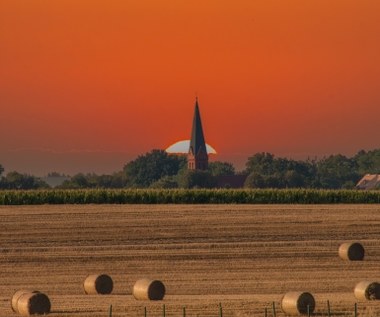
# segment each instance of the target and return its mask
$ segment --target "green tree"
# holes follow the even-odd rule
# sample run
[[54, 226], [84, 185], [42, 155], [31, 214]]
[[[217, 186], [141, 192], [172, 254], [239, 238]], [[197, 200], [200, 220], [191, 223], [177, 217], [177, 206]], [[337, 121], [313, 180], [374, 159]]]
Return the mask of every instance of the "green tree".
[[274, 165], [274, 155], [269, 153], [267, 153], [261, 152], [263, 153], [257, 153], [254, 155], [248, 158], [248, 160], [246, 164], [246, 172], [247, 174], [254, 173], [262, 175], [270, 175], [274, 173], [275, 172]]
[[150, 188], [155, 188], [162, 189], [167, 188], [165, 189], [172, 188], [178, 188], [178, 181], [177, 181], [175, 176], [165, 176], [154, 182], [150, 185]]
[[112, 174], [112, 178], [110, 186], [112, 188], [122, 188], [126, 186], [126, 177], [124, 172], [123, 171], [119, 171]]
[[215, 186], [216, 184], [215, 179], [211, 174], [209, 171], [193, 170], [183, 170], [178, 176], [178, 183], [179, 187], [184, 188], [211, 188]]
[[25, 174], [21, 174], [15, 171], [11, 171], [13, 172], [9, 172], [6, 176], [2, 178], [0, 184], [0, 188], [7, 189], [32, 189], [45, 188], [49, 188], [49, 185], [43, 181], [41, 179], [31, 175]]
[[337, 155], [332, 155], [317, 162], [317, 183], [318, 187], [336, 189], [349, 186], [349, 184], [356, 184], [360, 177], [357, 171], [357, 165], [354, 159], [347, 158], [343, 155], [339, 154]]
[[235, 175], [235, 170], [234, 166], [230, 163], [226, 162], [217, 161], [213, 162], [210, 162], [208, 168], [209, 172], [210, 170], [211, 175], [216, 176]]
[[2, 165], [0, 163], [0, 178], [1, 176], [4, 171], [4, 169]]
[[182, 156], [172, 155], [167, 154], [164, 150], [153, 150], [152, 151], [140, 156], [136, 159], [126, 164], [123, 169], [125, 174], [127, 186], [130, 187], [149, 187], [154, 182], [165, 176], [172, 176], [177, 174], [182, 167], [186, 165], [186, 158]]
[[261, 176], [263, 175], [256, 172], [251, 172], [247, 177], [245, 181], [244, 187], [253, 188], [264, 188], [266, 187], [266, 183], [264, 179], [264, 176]]
[[47, 176], [50, 177], [67, 177], [67, 175], [65, 175], [65, 174], [54, 171], [53, 172], [49, 172]]
[[283, 177], [286, 187], [293, 188], [300, 188], [305, 186], [306, 181], [304, 175], [302, 175], [299, 171], [292, 169], [294, 170], [288, 170], [284, 173]]
[[248, 159], [246, 166], [246, 174], [250, 175], [246, 178], [245, 187], [267, 188], [265, 187], [278, 188], [311, 187], [315, 185], [316, 166], [314, 161], [306, 160], [308, 161], [297, 161], [285, 158], [275, 158], [274, 154], [266, 153], [257, 153]]
[[66, 180], [59, 186], [56, 187], [58, 188], [69, 189], [73, 189], [90, 188], [94, 186], [91, 186], [89, 181], [88, 178], [88, 174], [86, 177], [86, 175], [82, 173], [78, 173], [70, 178], [71, 179]]
[[362, 176], [366, 174], [380, 174], [380, 149], [376, 149], [376, 150], [369, 151], [367, 152], [363, 150], [359, 151], [353, 158], [357, 166], [357, 170], [358, 174]]
[[123, 172], [118, 172], [111, 175], [99, 175], [92, 173], [87, 174], [79, 173], [75, 175], [69, 179], [64, 181], [58, 188], [70, 189], [89, 188], [120, 188], [125, 187], [125, 176]]

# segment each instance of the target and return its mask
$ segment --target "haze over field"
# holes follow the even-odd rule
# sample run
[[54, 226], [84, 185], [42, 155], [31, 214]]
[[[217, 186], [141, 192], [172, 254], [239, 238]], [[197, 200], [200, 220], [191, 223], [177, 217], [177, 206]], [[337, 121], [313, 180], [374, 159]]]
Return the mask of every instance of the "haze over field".
[[282, 156], [301, 158], [340, 153], [350, 156], [361, 149], [379, 148], [380, 93], [378, 87], [380, 80], [380, 22], [378, 18], [380, 2], [376, 0], [296, 0], [184, 1], [168, 0], [114, 1], [82, 0], [28, 1], [0, 0], [0, 105], [1, 113], [0, 136], [0, 162], [6, 169], [42, 175], [54, 170], [66, 173], [88, 172], [109, 173], [121, 169], [126, 162], [154, 148], [164, 149], [175, 142], [189, 138], [195, 98], [198, 94], [206, 140], [219, 153], [216, 159], [229, 161], [242, 168], [248, 156], [257, 152], [267, 151]]

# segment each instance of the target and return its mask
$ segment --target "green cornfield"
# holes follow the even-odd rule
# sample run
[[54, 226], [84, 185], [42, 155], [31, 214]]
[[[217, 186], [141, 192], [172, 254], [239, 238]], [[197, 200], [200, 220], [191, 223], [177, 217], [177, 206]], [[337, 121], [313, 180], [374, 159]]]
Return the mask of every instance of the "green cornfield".
[[336, 190], [294, 189], [95, 189], [73, 190], [0, 190], [0, 205], [30, 205], [53, 204], [341, 204], [346, 203], [353, 204], [380, 203], [380, 191]]

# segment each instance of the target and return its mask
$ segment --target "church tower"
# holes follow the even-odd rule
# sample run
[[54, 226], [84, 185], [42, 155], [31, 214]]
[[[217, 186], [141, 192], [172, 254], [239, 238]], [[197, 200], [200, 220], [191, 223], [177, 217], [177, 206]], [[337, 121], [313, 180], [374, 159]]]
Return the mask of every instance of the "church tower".
[[198, 98], [196, 98], [195, 108], [193, 120], [192, 130], [189, 150], [188, 155], [188, 169], [193, 170], [208, 170], [208, 156], [202, 126], [198, 102]]

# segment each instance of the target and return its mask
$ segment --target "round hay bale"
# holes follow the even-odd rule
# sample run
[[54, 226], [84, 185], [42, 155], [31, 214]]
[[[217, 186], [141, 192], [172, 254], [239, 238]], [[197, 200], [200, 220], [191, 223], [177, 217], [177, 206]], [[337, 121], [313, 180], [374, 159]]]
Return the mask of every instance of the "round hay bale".
[[354, 289], [354, 293], [355, 297], [359, 300], [376, 300], [380, 299], [380, 283], [371, 281], [361, 281], [356, 285]]
[[166, 290], [164, 285], [161, 281], [157, 280], [144, 279], [140, 279], [134, 284], [133, 291], [133, 296], [138, 300], [161, 300], [164, 298]]
[[308, 310], [308, 305], [310, 313], [313, 313], [315, 306], [315, 300], [311, 293], [305, 292], [287, 292], [283, 297], [281, 301], [281, 308], [285, 314], [294, 315], [307, 314]]
[[107, 274], [103, 274], [99, 275], [95, 274], [93, 275], [89, 275], [85, 280], [83, 285], [85, 293], [90, 295], [101, 294], [111, 294], [111, 293], [113, 289], [113, 282], [112, 278], [108, 275]]
[[19, 290], [14, 293], [11, 300], [11, 306], [12, 310], [16, 313], [18, 313], [18, 310], [17, 305], [18, 301], [21, 296], [22, 295], [26, 293], [39, 293], [39, 291], [34, 291], [22, 289], [23, 290]]
[[356, 242], [354, 243], [344, 243], [340, 245], [339, 250], [339, 254], [340, 258], [344, 260], [355, 261], [360, 261], [364, 259], [365, 252], [364, 248], [360, 243]]
[[19, 314], [25, 316], [36, 314], [46, 314], [50, 313], [51, 308], [51, 304], [48, 296], [40, 292], [29, 292], [21, 295], [18, 300], [17, 305], [17, 309]]

